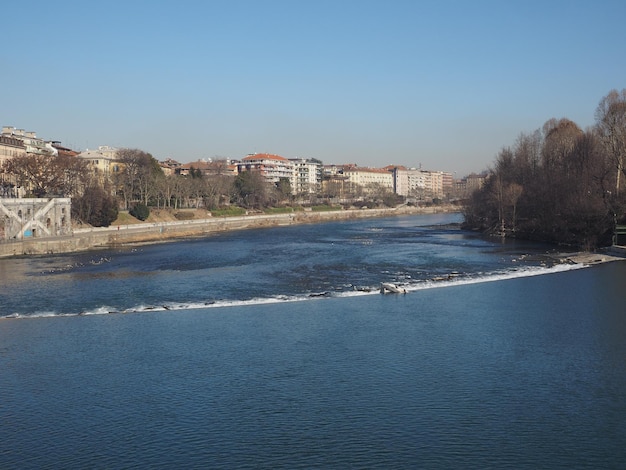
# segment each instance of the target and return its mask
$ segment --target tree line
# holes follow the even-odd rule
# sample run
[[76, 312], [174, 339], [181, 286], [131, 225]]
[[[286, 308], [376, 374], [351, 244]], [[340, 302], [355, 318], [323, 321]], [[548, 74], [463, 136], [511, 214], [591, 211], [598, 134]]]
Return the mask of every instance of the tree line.
[[177, 209], [181, 208], [202, 207], [212, 210], [232, 204], [248, 209], [259, 209], [290, 197], [291, 191], [289, 180], [282, 180], [274, 185], [268, 185], [264, 177], [256, 172], [245, 172], [234, 177], [227, 173], [225, 163], [211, 175], [205, 175], [198, 169], [191, 168], [188, 177], [177, 174], [166, 175], [156, 159], [150, 153], [137, 149], [119, 149], [116, 155], [117, 170], [107, 175], [90, 168], [88, 161], [73, 156], [57, 155], [28, 154], [7, 160], [0, 171], [10, 176], [4, 184], [12, 187], [3, 188], [5, 193], [15, 193], [16, 186], [24, 189], [27, 197], [72, 197], [72, 215], [73, 219], [96, 226], [109, 226], [118, 216], [119, 210], [132, 210], [139, 205], [145, 207]]
[[610, 245], [615, 224], [626, 221], [626, 170], [624, 166], [626, 155], [626, 88], [621, 91], [613, 90], [602, 98], [595, 112], [595, 125], [584, 130], [567, 118], [547, 120], [542, 128], [530, 133], [522, 133], [512, 146], [503, 148], [498, 154], [483, 187], [472, 194], [464, 208], [464, 227], [500, 235], [574, 246], [589, 249]]
[[120, 149], [116, 156], [116, 171], [106, 174], [89, 166], [89, 162], [78, 157], [63, 155], [28, 154], [7, 160], [0, 170], [5, 175], [0, 194], [16, 196], [19, 187], [26, 197], [72, 197], [72, 219], [96, 226], [108, 226], [117, 218], [120, 209], [143, 215], [148, 207], [177, 209], [203, 207], [211, 211], [235, 205], [241, 208], [258, 210], [292, 201], [293, 197], [290, 179], [282, 178], [275, 184], [271, 184], [258, 172], [248, 171], [234, 176], [227, 171], [226, 162], [218, 163], [210, 175], [205, 174], [199, 169], [191, 168], [188, 175], [172, 174], [166, 175], [156, 159], [150, 153], [137, 149]]
[[363, 188], [353, 188], [335, 194], [332, 187], [327, 188], [327, 194], [294, 194], [289, 178], [282, 178], [275, 183], [269, 183], [261, 173], [254, 171], [247, 171], [234, 175], [228, 171], [226, 162], [216, 162], [210, 174], [203, 173], [200, 169], [191, 167], [188, 175], [174, 174], [165, 174], [159, 163], [151, 154], [139, 149], [124, 149], [117, 150], [114, 167], [106, 174], [90, 165], [88, 161], [76, 156], [27, 154], [7, 160], [0, 171], [9, 177], [4, 180], [13, 182], [3, 189], [4, 194], [15, 194], [18, 187], [25, 191], [27, 197], [72, 197], [72, 219], [95, 226], [108, 226], [117, 218], [120, 210], [127, 210], [143, 219], [149, 208], [169, 208], [174, 209], [203, 207], [209, 210], [229, 208], [233, 205], [246, 210], [257, 210], [300, 202], [309, 205], [319, 204], [338, 197], [339, 193], [347, 200], [353, 199], [353, 203], [371, 206], [380, 205], [393, 206], [400, 202], [399, 197], [387, 188], [370, 187], [365, 198]]

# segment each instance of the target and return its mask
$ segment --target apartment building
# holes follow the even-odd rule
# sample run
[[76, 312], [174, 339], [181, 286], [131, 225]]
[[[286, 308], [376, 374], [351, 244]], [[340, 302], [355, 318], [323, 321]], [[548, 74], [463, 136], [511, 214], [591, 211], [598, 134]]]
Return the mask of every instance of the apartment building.
[[106, 183], [111, 183], [113, 178], [121, 169], [122, 165], [117, 158], [117, 148], [106, 146], [99, 146], [98, 149], [92, 150], [87, 150], [78, 154], [78, 158], [85, 159], [88, 163], [89, 169], [97, 176], [102, 184]]
[[175, 174], [179, 174], [181, 168], [183, 164], [171, 158], [166, 158], [165, 160], [159, 161], [159, 165], [161, 169], [166, 176], [170, 176]]
[[27, 131], [10, 126], [4, 126], [2, 129], [2, 136], [13, 138], [22, 141], [26, 154], [45, 155], [56, 155], [57, 152], [52, 145], [52, 143], [37, 137], [35, 132]]
[[389, 171], [393, 174], [394, 184], [394, 192], [405, 197], [417, 199], [443, 198], [447, 194], [451, 192], [453, 188], [453, 178], [451, 173], [439, 171], [430, 171], [412, 168], [408, 169], [404, 167], [399, 166], [397, 167], [389, 167]]
[[323, 165], [321, 161], [314, 159], [296, 158], [298, 159], [290, 159], [294, 167], [294, 174], [291, 182], [292, 192], [295, 194], [316, 194], [320, 192], [322, 179]]
[[[175, 167], [170, 166], [173, 170], [173, 174], [178, 174], [184, 176], [188, 176], [194, 171], [199, 171], [204, 176], [235, 176], [237, 173], [237, 165], [231, 163], [230, 159], [222, 159], [218, 160], [200, 160], [193, 162], [182, 164], [177, 163]], [[164, 162], [161, 162], [161, 167], [164, 168], [164, 173], [167, 165], [163, 165], [168, 161]], [[170, 172], [165, 174], [172, 174]]]
[[250, 154], [242, 159], [237, 165], [238, 174], [247, 171], [258, 171], [266, 178], [268, 182], [277, 183], [282, 178], [288, 178], [291, 183], [294, 172], [294, 163], [281, 156], [264, 153], [259, 154]]
[[27, 131], [10, 126], [3, 126], [0, 136], [0, 197], [18, 197], [23, 195], [24, 188], [19, 188], [14, 176], [9, 174], [3, 170], [4, 164], [11, 159], [27, 155], [53, 156], [62, 155], [76, 155], [77, 153], [67, 148], [60, 145], [60, 142], [54, 141], [47, 142], [42, 139], [37, 137], [35, 132]]
[[4, 162], [12, 158], [21, 156], [26, 154], [26, 147], [21, 139], [17, 138], [10, 134], [4, 134], [4, 132], [0, 136], [0, 168], [4, 163]]
[[16, 196], [14, 188], [15, 188], [17, 183], [15, 177], [5, 172], [3, 169], [4, 164], [9, 160], [16, 157], [22, 156], [26, 154], [26, 148], [23, 141], [9, 134], [4, 135], [4, 128], [3, 130], [3, 134], [0, 135], [0, 197], [12, 197]]
[[369, 191], [380, 188], [384, 188], [393, 191], [394, 187], [394, 182], [393, 173], [387, 169], [351, 167], [351, 168], [344, 169], [343, 173], [347, 178], [350, 185], [363, 188], [366, 193]]
[[322, 187], [323, 165], [321, 161], [314, 159], [300, 158], [288, 159], [278, 155], [264, 153], [260, 154], [251, 154], [242, 159], [237, 165], [237, 172], [240, 173], [246, 171], [258, 171], [265, 177], [268, 182], [276, 184], [281, 178], [288, 178], [293, 195], [312, 194], [320, 193]]
[[461, 179], [454, 181], [454, 191], [458, 197], [469, 197], [473, 192], [482, 188], [486, 181], [488, 177], [488, 172], [483, 172], [485, 173], [477, 174], [473, 173]]

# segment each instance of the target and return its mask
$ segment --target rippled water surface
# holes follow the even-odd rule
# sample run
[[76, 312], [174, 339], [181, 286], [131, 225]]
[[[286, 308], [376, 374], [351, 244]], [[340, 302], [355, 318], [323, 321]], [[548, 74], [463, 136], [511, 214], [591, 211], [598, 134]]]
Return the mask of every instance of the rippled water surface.
[[[553, 264], [544, 247], [494, 242], [463, 233], [452, 224], [456, 216], [421, 216], [239, 232], [205, 239], [70, 256], [0, 261], [0, 404], [0, 468], [622, 468], [626, 458], [626, 290], [626, 262], [593, 267]], [[393, 281], [409, 288], [406, 295], [379, 295], [376, 290], [381, 281]]]

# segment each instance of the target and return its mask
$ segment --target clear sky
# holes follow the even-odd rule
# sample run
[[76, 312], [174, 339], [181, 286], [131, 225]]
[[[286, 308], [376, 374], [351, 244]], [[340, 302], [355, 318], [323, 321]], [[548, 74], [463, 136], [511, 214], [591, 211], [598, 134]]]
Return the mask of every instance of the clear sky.
[[25, 129], [78, 150], [105, 145], [143, 149], [160, 160], [170, 157], [185, 163], [203, 158], [241, 158], [252, 152], [276, 153], [288, 158], [313, 157], [328, 163], [353, 163], [372, 167], [395, 164], [454, 172], [459, 176], [489, 168], [501, 147], [512, 145], [521, 132], [532, 132], [550, 118], [568, 117], [583, 128], [593, 124], [596, 105], [610, 90], [626, 88], [626, 0], [498, 0], [290, 0], [64, 1], [37, 0], [24, 3], [14, 2], [2, 7], [2, 57], [0, 68], [0, 125]]

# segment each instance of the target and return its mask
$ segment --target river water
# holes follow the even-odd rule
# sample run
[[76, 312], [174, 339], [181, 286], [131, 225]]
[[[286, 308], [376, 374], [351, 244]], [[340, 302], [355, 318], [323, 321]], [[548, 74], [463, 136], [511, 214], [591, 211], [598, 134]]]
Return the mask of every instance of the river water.
[[[550, 247], [482, 238], [458, 229], [459, 216], [447, 214], [361, 220], [224, 233], [200, 239], [77, 254], [0, 260], [0, 468], [626, 468], [626, 262], [589, 266], [556, 262]], [[393, 282], [407, 289], [407, 294], [379, 294], [380, 282]]]

